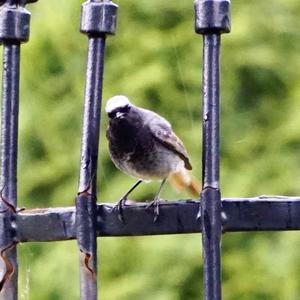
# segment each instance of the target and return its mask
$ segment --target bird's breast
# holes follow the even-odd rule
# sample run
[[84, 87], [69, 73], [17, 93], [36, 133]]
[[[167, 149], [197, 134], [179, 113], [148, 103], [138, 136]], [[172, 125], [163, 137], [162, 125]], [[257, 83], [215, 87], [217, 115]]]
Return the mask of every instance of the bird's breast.
[[161, 179], [166, 178], [171, 173], [183, 168], [183, 161], [173, 152], [168, 149], [154, 138], [148, 126], [135, 126], [123, 119], [110, 125], [107, 134], [108, 139], [111, 159], [118, 168], [131, 176], [146, 180]]

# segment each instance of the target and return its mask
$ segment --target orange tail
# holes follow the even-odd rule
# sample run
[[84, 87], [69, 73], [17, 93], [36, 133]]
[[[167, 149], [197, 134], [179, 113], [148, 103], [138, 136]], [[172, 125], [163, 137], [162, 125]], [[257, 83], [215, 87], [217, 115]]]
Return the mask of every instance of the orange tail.
[[186, 188], [191, 195], [195, 196], [199, 196], [202, 189], [201, 183], [194, 178], [192, 178], [186, 171], [182, 171], [180, 172], [174, 173], [170, 175], [169, 180], [174, 189], [179, 192]]

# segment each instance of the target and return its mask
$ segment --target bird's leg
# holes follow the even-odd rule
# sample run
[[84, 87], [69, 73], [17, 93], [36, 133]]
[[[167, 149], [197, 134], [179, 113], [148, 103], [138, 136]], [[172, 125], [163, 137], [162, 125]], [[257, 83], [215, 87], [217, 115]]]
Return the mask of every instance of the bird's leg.
[[159, 216], [159, 208], [160, 198], [160, 194], [164, 185], [166, 181], [166, 178], [164, 178], [161, 183], [158, 191], [152, 202], [147, 205], [146, 209], [149, 209], [152, 205], [154, 208], [154, 222], [156, 222]]
[[142, 180], [138, 180], [130, 189], [117, 203], [113, 208], [113, 211], [117, 211], [119, 220], [123, 222], [124, 222], [123, 212], [123, 208], [127, 200], [130, 193], [141, 183], [142, 183]]

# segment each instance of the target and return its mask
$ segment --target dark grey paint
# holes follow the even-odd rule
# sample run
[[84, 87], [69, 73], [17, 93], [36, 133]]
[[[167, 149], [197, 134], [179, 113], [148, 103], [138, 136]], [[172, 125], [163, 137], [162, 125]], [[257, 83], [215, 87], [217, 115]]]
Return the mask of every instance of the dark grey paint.
[[81, 149], [80, 172], [79, 178], [78, 195], [76, 199], [76, 233], [78, 245], [80, 253], [80, 291], [81, 299], [92, 300], [97, 300], [97, 256], [96, 221], [97, 170], [99, 139], [102, 94], [103, 76], [105, 44], [106, 34], [113, 34], [116, 27], [117, 5], [110, 2], [86, 1], [82, 6], [80, 31], [88, 36], [89, 40], [86, 77], [85, 95]]
[[203, 190], [201, 194], [201, 211], [202, 231], [204, 282], [204, 296], [206, 300], [219, 300], [222, 298], [221, 287], [221, 252], [220, 248], [221, 240], [221, 198], [219, 178], [220, 159], [219, 144], [220, 135], [219, 130], [220, 122], [219, 118], [220, 96], [220, 88], [219, 84], [220, 80], [220, 53], [221, 33], [230, 32], [230, 0], [197, 0], [195, 3], [195, 31], [203, 36], [203, 143], [202, 157], [203, 167], [203, 174], [202, 178], [203, 186]]
[[3, 1], [0, 11], [0, 41], [3, 46], [2, 100], [1, 117], [1, 154], [0, 163], [1, 167], [0, 176], [0, 230], [0, 258], [5, 267], [4, 273], [0, 279], [0, 299], [11, 300], [16, 300], [18, 297], [18, 290], [17, 286], [18, 276], [18, 270], [17, 253], [15, 245], [15, 208], [17, 205], [17, 163], [18, 141], [19, 90], [20, 60], [20, 42], [26, 42], [29, 38], [30, 13], [23, 6], [27, 3], [22, 1], [15, 5], [16, 1]]
[[[96, 222], [97, 236], [115, 237], [116, 236], [131, 236], [198, 233], [201, 233], [201, 219], [197, 219], [200, 202], [196, 200], [182, 200], [174, 201], [162, 202], [160, 209], [161, 217], [157, 223], [153, 223], [153, 212], [145, 210], [147, 203], [141, 203], [133, 205], [126, 205], [124, 208], [124, 215], [125, 223], [121, 222], [116, 214], [112, 210], [113, 204], [98, 204]], [[300, 230], [300, 197], [268, 197], [264, 196], [256, 198], [226, 198], [222, 200], [222, 232], [269, 231], [279, 231]], [[22, 211], [16, 215], [17, 235], [15, 239], [20, 242], [45, 241], [55, 241], [76, 239], [75, 207], [67, 207], [65, 208], [51, 208], [26, 210]], [[0, 217], [0, 228], [3, 221]]]

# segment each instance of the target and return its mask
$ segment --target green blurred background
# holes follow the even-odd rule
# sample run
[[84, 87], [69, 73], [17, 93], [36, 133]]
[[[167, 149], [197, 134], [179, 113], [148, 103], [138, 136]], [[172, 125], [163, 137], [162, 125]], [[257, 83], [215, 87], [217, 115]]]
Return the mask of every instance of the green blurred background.
[[[232, 4], [232, 33], [223, 36], [222, 55], [222, 80], [221, 177], [223, 197], [245, 197], [269, 194], [300, 195], [300, 189], [300, 105], [300, 2], [296, 0], [278, 0], [256, 1], [234, 0]], [[32, 13], [30, 42], [22, 47], [19, 167], [19, 206], [36, 207], [72, 206], [76, 195], [79, 164], [81, 127], [86, 61], [87, 38], [78, 32], [81, 0], [41, 1], [28, 7]], [[201, 178], [201, 68], [202, 38], [194, 33], [193, 1], [128, 0], [116, 2], [120, 5], [117, 35], [107, 40], [103, 103], [114, 94], [126, 94], [136, 104], [156, 111], [168, 119], [187, 147], [194, 165], [193, 176]], [[176, 236], [109, 238], [98, 239], [99, 251], [100, 297], [105, 300], [133, 300], [137, 299], [176, 300], [202, 299], [201, 235], [196, 234]], [[289, 300], [300, 299], [300, 233], [243, 233], [225, 234], [222, 241], [223, 277], [224, 300], [280, 299]], [[78, 254], [76, 240], [67, 242], [23, 244], [19, 246], [20, 268], [19, 299], [30, 300], [79, 299]], [[109, 159], [104, 131], [108, 123], [103, 109], [98, 182], [100, 187], [98, 197], [99, 202], [116, 202], [134, 181], [116, 169]], [[140, 188], [132, 195], [132, 199], [151, 199], [158, 187], [158, 183], [151, 183]], [[168, 186], [162, 196], [167, 199], [185, 198], [186, 194], [177, 194]]]

